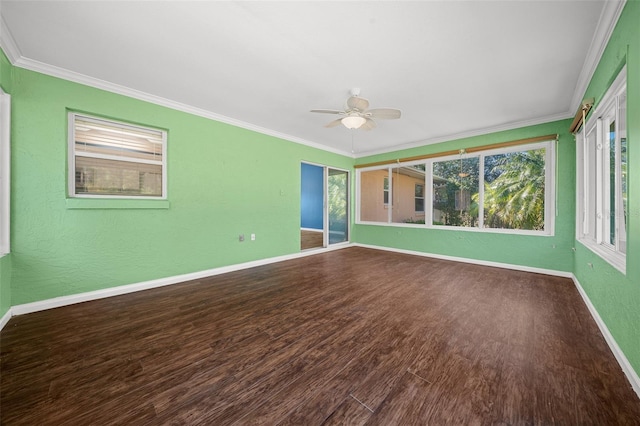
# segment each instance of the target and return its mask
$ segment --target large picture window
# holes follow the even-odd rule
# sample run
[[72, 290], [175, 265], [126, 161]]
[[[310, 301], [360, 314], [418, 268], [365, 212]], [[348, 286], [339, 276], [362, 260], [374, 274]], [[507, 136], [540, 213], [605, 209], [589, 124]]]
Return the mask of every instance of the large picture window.
[[627, 226], [628, 209], [627, 204], [627, 166], [626, 103], [626, 67], [620, 73], [576, 137], [577, 149], [577, 229], [576, 236], [579, 241], [606, 260], [622, 272], [626, 271]]
[[70, 112], [69, 117], [70, 152], [69, 173], [69, 196], [76, 197], [127, 198], [166, 198], [166, 131], [140, 127], [78, 114]]
[[[443, 156], [425, 160], [359, 169], [359, 190], [358, 217], [359, 223], [386, 223], [395, 225], [408, 224], [431, 227], [485, 231], [553, 235], [555, 141], [551, 140], [469, 153], [462, 150], [459, 155]], [[369, 202], [373, 198], [371, 180], [375, 175], [387, 177], [390, 181], [392, 203], [385, 207]], [[425, 200], [432, 200], [432, 204], [428, 206]]]

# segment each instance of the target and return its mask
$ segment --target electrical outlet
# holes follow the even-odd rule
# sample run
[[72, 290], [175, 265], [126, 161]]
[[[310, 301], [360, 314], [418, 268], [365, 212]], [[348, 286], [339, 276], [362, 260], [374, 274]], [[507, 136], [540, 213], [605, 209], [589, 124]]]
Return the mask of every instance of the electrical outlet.
[[254, 241], [255, 241], [256, 237], [256, 236], [255, 234], [251, 234], [251, 240]]
[[242, 242], [244, 241], [244, 234], [240, 234], [239, 237], [239, 241]]

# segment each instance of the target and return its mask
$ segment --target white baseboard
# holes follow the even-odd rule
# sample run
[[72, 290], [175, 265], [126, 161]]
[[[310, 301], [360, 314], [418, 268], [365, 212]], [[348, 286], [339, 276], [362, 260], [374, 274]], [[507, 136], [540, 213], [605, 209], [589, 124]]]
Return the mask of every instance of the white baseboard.
[[0, 325], [4, 326], [11, 316], [21, 315], [74, 304], [151, 289], [226, 273], [289, 260], [345, 248], [351, 246], [347, 243], [311, 251], [307, 251], [237, 264], [191, 273], [109, 288], [39, 301], [12, 306], [4, 317]]
[[393, 248], [388, 247], [354, 243], [353, 246], [375, 249], [413, 255], [465, 263], [515, 270], [569, 278], [574, 277], [571, 272], [532, 267], [527, 266], [504, 263], [480, 260], [431, 253], [409, 250]]
[[10, 307], [4, 315], [0, 319], [0, 329], [1, 331], [8, 322], [12, 316], [12, 308]]
[[622, 369], [636, 394], [640, 397], [640, 378], [613, 337], [605, 323], [592, 303], [576, 277], [572, 274], [573, 282], [599, 328], [608, 345]]

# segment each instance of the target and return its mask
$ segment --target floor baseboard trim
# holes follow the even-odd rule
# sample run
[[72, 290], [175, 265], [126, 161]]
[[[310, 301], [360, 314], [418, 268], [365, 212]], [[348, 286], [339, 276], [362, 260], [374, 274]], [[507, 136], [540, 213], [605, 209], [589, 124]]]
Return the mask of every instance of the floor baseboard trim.
[[0, 329], [1, 331], [8, 322], [12, 316], [12, 308], [10, 307], [4, 315], [0, 319]]
[[269, 258], [220, 267], [202, 271], [157, 279], [148, 281], [113, 287], [89, 292], [82, 293], [12, 306], [2, 319], [0, 330], [12, 316], [21, 315], [74, 304], [141, 291], [208, 277], [269, 264], [276, 263], [350, 247], [352, 244], [341, 244], [336, 246]]
[[414, 255], [445, 260], [453, 261], [491, 267], [537, 273], [568, 278], [572, 278], [573, 274], [570, 272], [512, 264], [459, 257], [438, 254], [381, 246], [354, 243], [353, 246], [389, 251], [398, 253]]
[[592, 303], [576, 276], [572, 274], [573, 281], [579, 293], [604, 337], [609, 347], [630, 383], [633, 389], [640, 399], [640, 378], [619, 346], [595, 307]]

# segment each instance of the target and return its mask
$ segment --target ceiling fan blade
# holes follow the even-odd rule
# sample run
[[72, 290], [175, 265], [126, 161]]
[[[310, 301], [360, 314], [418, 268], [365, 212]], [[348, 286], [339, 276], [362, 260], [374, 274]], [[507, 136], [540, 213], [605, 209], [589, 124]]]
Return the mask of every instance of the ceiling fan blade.
[[334, 120], [325, 125], [324, 127], [331, 128], [331, 127], [335, 127], [341, 124], [341, 120], [343, 119], [338, 119]]
[[327, 109], [314, 109], [309, 112], [319, 113], [336, 114], [344, 114], [344, 111], [335, 110]]
[[361, 126], [360, 125], [359, 129], [364, 130], [370, 130], [376, 127], [378, 127], [377, 126], [374, 120], [368, 117], [364, 117], [366, 118], [366, 122]]
[[350, 109], [356, 109], [360, 111], [362, 111], [366, 110], [369, 106], [369, 102], [367, 99], [359, 97], [360, 96], [352, 96], [347, 99], [347, 108]]
[[401, 111], [397, 109], [389, 108], [377, 108], [366, 111], [365, 114], [368, 117], [379, 119], [398, 119], [401, 115]]

